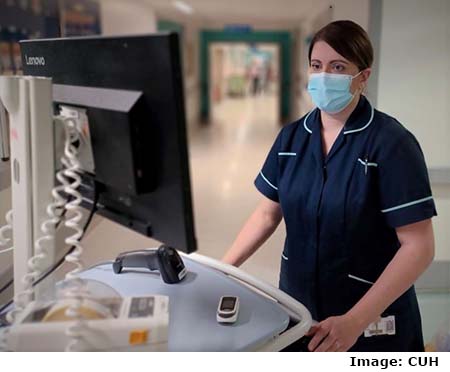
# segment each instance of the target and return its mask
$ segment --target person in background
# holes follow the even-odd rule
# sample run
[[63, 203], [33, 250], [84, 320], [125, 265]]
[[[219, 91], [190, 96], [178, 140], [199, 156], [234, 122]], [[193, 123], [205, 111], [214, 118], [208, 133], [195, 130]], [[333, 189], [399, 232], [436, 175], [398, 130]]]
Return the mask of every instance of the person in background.
[[251, 63], [249, 71], [249, 73], [251, 81], [251, 92], [253, 96], [260, 94], [261, 90], [262, 81], [263, 67], [263, 62], [262, 58], [258, 56], [254, 56]]

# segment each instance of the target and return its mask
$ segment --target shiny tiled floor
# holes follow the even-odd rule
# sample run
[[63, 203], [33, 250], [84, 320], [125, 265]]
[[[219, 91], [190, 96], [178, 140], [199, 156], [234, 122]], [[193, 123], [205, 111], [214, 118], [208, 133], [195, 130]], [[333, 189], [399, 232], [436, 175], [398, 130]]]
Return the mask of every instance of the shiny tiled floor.
[[[233, 241], [242, 226], [262, 197], [252, 184], [280, 128], [277, 122], [277, 103], [275, 97], [259, 96], [240, 100], [228, 100], [215, 107], [213, 114], [215, 124], [193, 136], [191, 143], [191, 158], [196, 221], [200, 252], [213, 257], [221, 257]], [[241, 267], [254, 275], [277, 286], [280, 255], [284, 237], [284, 227], [280, 226], [278, 230], [264, 246]]]

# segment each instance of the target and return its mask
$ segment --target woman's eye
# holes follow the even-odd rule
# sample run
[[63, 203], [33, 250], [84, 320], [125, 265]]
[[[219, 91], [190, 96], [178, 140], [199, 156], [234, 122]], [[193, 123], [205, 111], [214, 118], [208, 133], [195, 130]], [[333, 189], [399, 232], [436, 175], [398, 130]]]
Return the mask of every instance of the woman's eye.
[[344, 71], [345, 67], [342, 65], [334, 65], [333, 67], [335, 71], [340, 72]]
[[314, 71], [316, 71], [320, 69], [320, 65], [318, 64], [312, 64], [311, 66]]

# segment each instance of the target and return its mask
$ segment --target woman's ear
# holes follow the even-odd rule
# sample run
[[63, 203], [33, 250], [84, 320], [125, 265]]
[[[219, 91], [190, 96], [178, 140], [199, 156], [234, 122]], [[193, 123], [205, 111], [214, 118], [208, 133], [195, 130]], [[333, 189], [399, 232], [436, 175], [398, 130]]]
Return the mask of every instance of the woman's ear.
[[361, 82], [365, 83], [367, 86], [367, 82], [371, 74], [372, 70], [371, 68], [366, 68], [368, 69], [363, 70], [361, 74], [362, 77]]
[[371, 74], [372, 70], [371, 68], [367, 68], [361, 72], [361, 81], [360, 79], [361, 87], [361, 92], [363, 92], [366, 90], [369, 78]]

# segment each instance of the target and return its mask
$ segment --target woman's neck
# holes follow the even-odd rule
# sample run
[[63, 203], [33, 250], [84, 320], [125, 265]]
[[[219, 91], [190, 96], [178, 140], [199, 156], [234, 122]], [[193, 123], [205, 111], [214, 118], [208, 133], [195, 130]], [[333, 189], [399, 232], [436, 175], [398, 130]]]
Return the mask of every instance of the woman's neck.
[[322, 131], [328, 132], [329, 131], [340, 131], [344, 126], [351, 114], [355, 109], [358, 104], [360, 97], [360, 93], [353, 98], [353, 99], [349, 105], [343, 110], [335, 114], [331, 114], [321, 111]]

